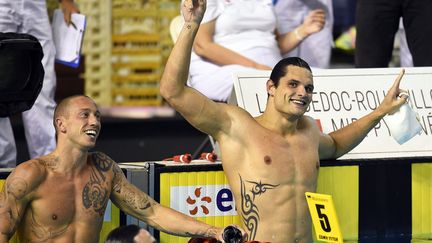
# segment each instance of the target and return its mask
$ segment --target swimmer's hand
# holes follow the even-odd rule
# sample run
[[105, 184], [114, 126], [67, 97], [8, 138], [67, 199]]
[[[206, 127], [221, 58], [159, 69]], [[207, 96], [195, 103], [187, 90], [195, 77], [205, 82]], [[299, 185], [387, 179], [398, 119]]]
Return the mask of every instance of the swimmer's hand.
[[190, 24], [193, 22], [200, 24], [202, 19], [203, 18], [206, 7], [206, 0], [184, 0], [182, 6], [181, 11], [186, 24]]
[[[226, 227], [225, 227], [223, 231], [222, 236], [223, 241], [221, 242], [230, 243], [240, 243], [246, 241], [247, 237], [247, 233], [240, 228], [239, 226], [235, 225], [230, 225]], [[219, 239], [218, 239], [219, 241], [221, 240]]]
[[399, 86], [400, 84], [405, 71], [403, 68], [400, 73], [387, 93], [381, 104], [380, 104], [376, 110], [377, 111], [384, 115], [388, 114], [392, 114], [398, 110], [407, 100], [408, 98], [407, 91], [400, 89]]

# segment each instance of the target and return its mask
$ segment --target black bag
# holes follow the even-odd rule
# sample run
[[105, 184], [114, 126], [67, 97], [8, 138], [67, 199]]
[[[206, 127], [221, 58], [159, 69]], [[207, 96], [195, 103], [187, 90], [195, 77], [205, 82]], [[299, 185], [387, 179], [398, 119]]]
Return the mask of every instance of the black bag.
[[41, 61], [43, 57], [43, 50], [38, 40], [33, 35], [14, 33], [0, 33], [0, 117], [6, 117], [30, 109], [38, 96], [43, 85], [44, 71]]

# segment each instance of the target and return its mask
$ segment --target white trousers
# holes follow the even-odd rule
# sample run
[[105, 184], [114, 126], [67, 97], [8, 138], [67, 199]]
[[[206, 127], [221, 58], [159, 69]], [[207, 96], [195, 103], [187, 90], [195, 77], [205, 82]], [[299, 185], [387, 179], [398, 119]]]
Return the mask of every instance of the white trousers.
[[283, 34], [292, 31], [303, 22], [304, 18], [308, 15], [311, 10], [320, 9], [324, 9], [326, 12], [326, 23], [323, 29], [320, 31], [311, 35], [304, 40], [294, 49], [283, 55], [286, 57], [296, 56], [305, 60], [311, 67], [322, 68], [329, 68], [330, 65], [331, 51], [333, 44], [333, 9], [331, 0], [278, 0], [275, 6], [278, 22], [278, 26], [277, 26], [279, 33]]
[[[45, 0], [0, 0], [0, 32], [10, 32], [31, 34], [38, 39], [42, 46], [44, 54], [42, 62], [45, 71], [45, 75], [42, 89], [35, 103], [31, 109], [22, 113], [22, 118], [25, 131], [25, 135], [29, 150], [30, 158], [33, 158], [45, 155], [54, 150], [55, 146], [55, 131], [53, 125], [53, 115], [56, 104], [54, 100], [56, 85], [56, 79], [54, 67], [55, 49], [52, 37], [52, 32], [48, 17]], [[0, 118], [0, 167], [15, 167], [17, 154], [15, 142], [9, 118]]]

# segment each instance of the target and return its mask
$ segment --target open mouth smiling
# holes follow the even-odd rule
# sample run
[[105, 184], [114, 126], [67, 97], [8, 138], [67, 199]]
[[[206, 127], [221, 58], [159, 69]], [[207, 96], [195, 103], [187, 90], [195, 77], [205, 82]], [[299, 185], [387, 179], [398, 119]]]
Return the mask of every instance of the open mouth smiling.
[[90, 136], [90, 137], [94, 138], [96, 137], [98, 133], [96, 129], [89, 129], [84, 131], [86, 135]]
[[308, 103], [304, 100], [294, 99], [290, 99], [291, 102], [298, 105], [304, 106]]

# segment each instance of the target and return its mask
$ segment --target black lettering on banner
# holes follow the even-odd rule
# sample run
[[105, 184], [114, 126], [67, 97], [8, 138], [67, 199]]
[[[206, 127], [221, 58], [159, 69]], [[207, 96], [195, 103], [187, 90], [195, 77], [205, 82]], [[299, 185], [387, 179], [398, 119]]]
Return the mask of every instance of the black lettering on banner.
[[431, 115], [423, 116], [422, 115], [420, 123], [423, 131], [425, 135], [427, 135], [432, 134], [432, 113]]
[[389, 136], [391, 136], [391, 133], [387, 123], [386, 123], [385, 119], [383, 119], [379, 122], [383, 122], [384, 125], [387, 130], [388, 137]]
[[426, 100], [424, 95], [423, 90], [420, 90], [422, 98], [424, 105], [425, 108], [432, 108], [432, 107], [430, 103], [429, 106]]
[[324, 209], [324, 205], [320, 204], [315, 204], [317, 211], [321, 227], [325, 232], [331, 232], [331, 227], [327, 215], [321, 212], [321, 209]]
[[[333, 109], [336, 111], [340, 111], [342, 106], [341, 103], [341, 102], [337, 93], [335, 92], [331, 92], [330, 94], [330, 98], [332, 105]], [[337, 104], [337, 106], [334, 105]], [[335, 100], [334, 98], [335, 96]]]
[[[432, 90], [429, 90], [429, 98], [426, 94], [426, 97], [425, 94], [423, 90], [419, 90], [419, 93], [417, 93], [413, 90], [408, 90], [409, 96], [409, 101], [412, 107], [414, 107], [418, 109], [428, 109], [432, 108]], [[416, 95], [418, 94], [419, 96]]]
[[366, 94], [366, 99], [368, 106], [369, 109], [371, 110], [375, 110], [377, 107], [378, 106], [377, 99], [375, 96], [375, 94], [371, 91], [367, 91]]
[[343, 119], [345, 118], [340, 118], [340, 123], [339, 123], [340, 125], [338, 126], [335, 120], [335, 119], [332, 118], [331, 121], [333, 129], [333, 131], [335, 131], [348, 125], [351, 123], [355, 122], [358, 119], [356, 118], [350, 118], [352, 119], [347, 118]]
[[[351, 111], [352, 107], [350, 100], [350, 97], [348, 92], [344, 91], [341, 94], [341, 96], [342, 104], [345, 110], [347, 111]], [[344, 99], [344, 95], [346, 95], [346, 99]], [[348, 103], [348, 107], [346, 106]]]
[[[307, 109], [308, 113], [309, 112], [311, 108], [314, 112], [320, 112], [321, 110], [315, 106], [315, 104], [319, 104], [319, 101], [312, 98], [311, 103], [311, 104]], [[316, 92], [313, 92], [312, 95], [312, 97], [316, 97]]]
[[430, 89], [429, 92], [429, 97], [432, 104], [432, 89]]
[[378, 137], [378, 130], [382, 129], [381, 128], [381, 121], [379, 122], [374, 126], [373, 130], [375, 134], [375, 137]]
[[414, 107], [415, 105], [415, 108], [420, 109], [424, 108], [417, 102], [417, 99], [414, 92], [412, 91], [414, 90], [411, 90], [411, 94], [410, 99]]
[[335, 111], [339, 111], [343, 109], [347, 111], [351, 111], [352, 107], [349, 93], [343, 90], [340, 94], [336, 92], [333, 91], [329, 93], [331, 94], [324, 93], [326, 92], [313, 93], [314, 97], [320, 97], [316, 99], [312, 99], [310, 107], [308, 107], [307, 111], [320, 112], [326, 112], [331, 110], [332, 109]]
[[[363, 102], [364, 102], [364, 95], [359, 91], [355, 91], [355, 98], [354, 102], [357, 102], [359, 112], [360, 111], [361, 111], [363, 106], [364, 111], [365, 109], [366, 111], [366, 107]], [[360, 106], [361, 104], [362, 106], [362, 107]]]
[[[320, 98], [323, 110], [324, 111], [329, 111], [330, 109], [330, 100], [326, 93], [322, 92], [320, 92]], [[327, 102], [325, 103], [325, 100]], [[326, 104], [327, 104], [328, 105], [324, 105]]]

